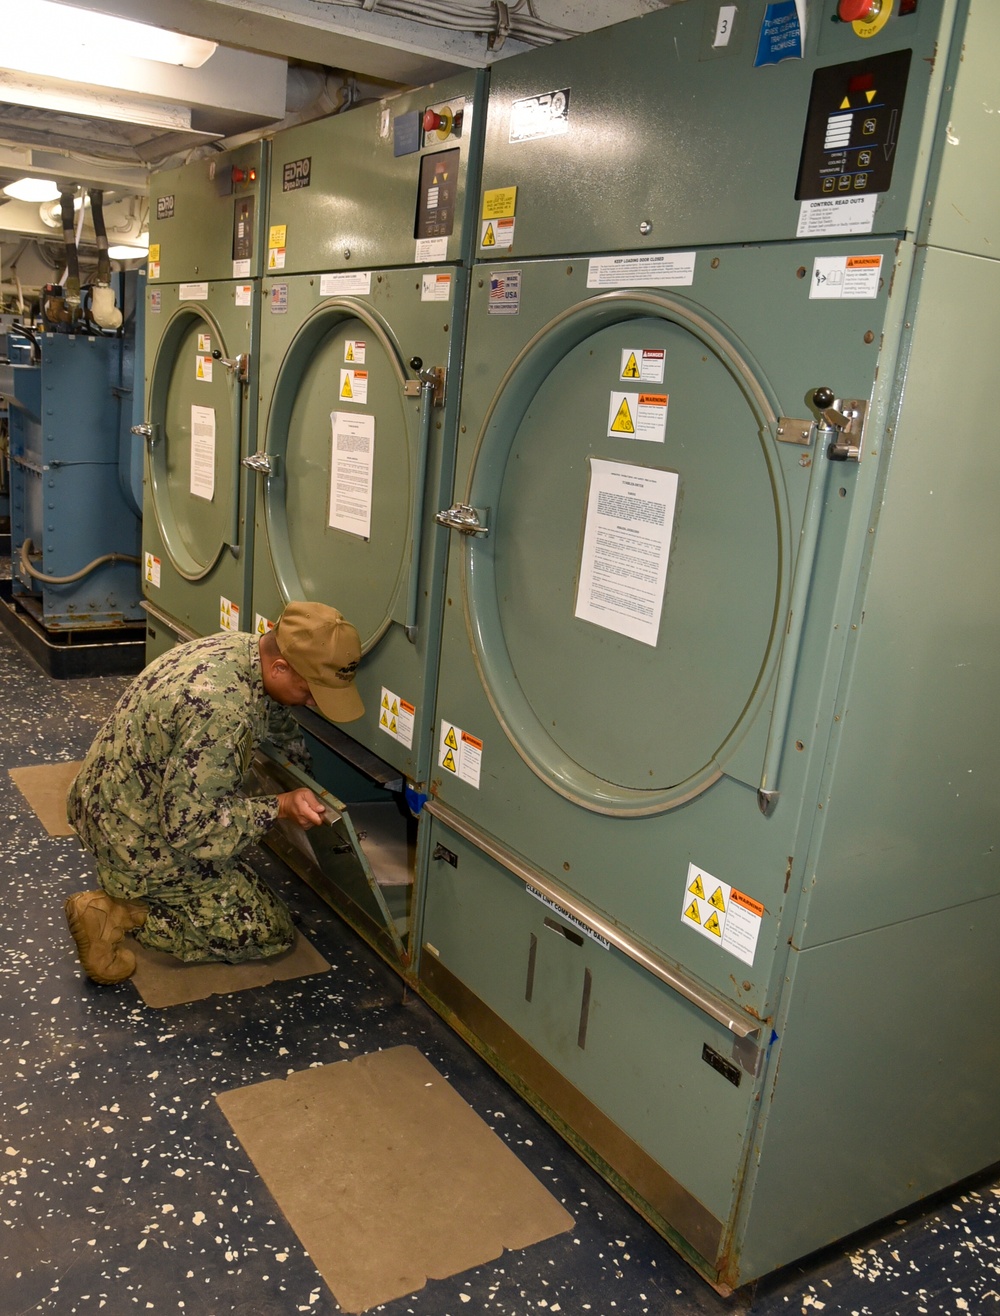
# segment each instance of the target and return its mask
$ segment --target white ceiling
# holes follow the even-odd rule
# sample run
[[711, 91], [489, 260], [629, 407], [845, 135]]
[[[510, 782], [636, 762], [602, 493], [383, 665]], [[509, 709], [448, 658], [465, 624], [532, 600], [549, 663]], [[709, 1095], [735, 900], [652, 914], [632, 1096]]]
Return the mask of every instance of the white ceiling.
[[[537, 45], [633, 17], [676, 0], [395, 0], [61, 0], [75, 8], [115, 14], [221, 43], [202, 69], [187, 69], [135, 59], [123, 60], [115, 88], [100, 86], [85, 65], [71, 78], [54, 76], [45, 63], [45, 33], [38, 33], [43, 72], [31, 74], [4, 66], [3, 27], [0, 23], [0, 187], [25, 173], [54, 178], [65, 185], [103, 187], [109, 204], [145, 193], [149, 168], [178, 161], [197, 147], [243, 134], [264, 132], [287, 120], [325, 115], [353, 98], [377, 95], [397, 87], [421, 85], [470, 67], [480, 67]], [[54, 235], [39, 222], [38, 207], [0, 199], [0, 236]]]

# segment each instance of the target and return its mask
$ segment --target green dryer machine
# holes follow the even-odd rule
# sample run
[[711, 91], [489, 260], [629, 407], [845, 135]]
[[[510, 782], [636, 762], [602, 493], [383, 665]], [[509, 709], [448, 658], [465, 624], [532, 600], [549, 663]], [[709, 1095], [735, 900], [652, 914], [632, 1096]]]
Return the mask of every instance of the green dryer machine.
[[391, 914], [377, 884], [330, 877], [330, 863], [304, 874], [395, 962], [406, 961], [416, 828], [411, 812], [425, 788], [432, 752], [433, 705], [448, 537], [432, 517], [451, 493], [472, 218], [477, 203], [484, 74], [472, 73], [282, 132], [273, 137], [261, 333], [259, 450], [245, 462], [257, 478], [253, 624], [259, 632], [271, 626], [290, 599], [318, 600], [336, 607], [358, 627], [364, 654], [356, 681], [366, 709], [363, 718], [340, 729], [304, 711], [316, 783], [365, 816], [363, 829], [375, 839], [385, 818], [395, 874]]
[[222, 629], [250, 630], [253, 513], [247, 502], [249, 478], [240, 461], [255, 448], [256, 388], [266, 143], [257, 142], [152, 175], [150, 189], [150, 250], [146, 296], [146, 415], [135, 429], [146, 441], [143, 538], [143, 577], [147, 624], [147, 660], [178, 642]]
[[423, 991], [714, 1284], [733, 1288], [1000, 1159], [995, 1108], [1000, 1042], [977, 1018], [997, 992], [1000, 609], [991, 360], [998, 329], [1000, 227], [981, 183], [998, 169], [995, 116], [985, 115], [1000, 24], [995, 6], [940, 0], [876, 5], [848, 21], [833, 0], [810, 5], [803, 35], [794, 5], [690, 0], [605, 31], [503, 61], [492, 69], [453, 502], [439, 513], [451, 536], [418, 975]]

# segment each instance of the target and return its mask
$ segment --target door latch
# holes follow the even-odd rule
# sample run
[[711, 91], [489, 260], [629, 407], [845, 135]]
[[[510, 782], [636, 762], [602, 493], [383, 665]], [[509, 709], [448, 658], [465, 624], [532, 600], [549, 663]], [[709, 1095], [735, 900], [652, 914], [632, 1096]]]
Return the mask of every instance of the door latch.
[[269, 454], [259, 451], [242, 459], [242, 465], [252, 471], [272, 477], [277, 474], [279, 465], [279, 458], [277, 454]]
[[487, 525], [488, 509], [477, 509], [468, 504], [456, 503], [451, 508], [437, 512], [435, 516], [435, 521], [449, 529], [456, 530], [465, 535], [486, 536], [490, 533]]
[[830, 438], [827, 455], [830, 460], [860, 462], [862, 454], [864, 425], [867, 411], [867, 402], [860, 399], [837, 399], [829, 387], [820, 387], [813, 392], [812, 401], [821, 416], [817, 426], [819, 432]]
[[443, 407], [445, 401], [446, 369], [441, 366], [424, 368], [421, 357], [412, 357], [408, 365], [417, 373], [417, 379], [404, 381], [404, 396], [418, 398], [424, 388], [430, 388], [432, 392], [432, 405], [437, 408]]
[[145, 439], [151, 446], [158, 437], [157, 427], [153, 422], [143, 422], [138, 424], [131, 426], [130, 432]]
[[212, 353], [212, 358], [231, 372], [235, 372], [235, 376], [240, 384], [247, 385], [249, 381], [249, 364], [250, 358], [248, 353], [240, 353], [233, 359], [224, 358], [220, 350], [215, 348]]

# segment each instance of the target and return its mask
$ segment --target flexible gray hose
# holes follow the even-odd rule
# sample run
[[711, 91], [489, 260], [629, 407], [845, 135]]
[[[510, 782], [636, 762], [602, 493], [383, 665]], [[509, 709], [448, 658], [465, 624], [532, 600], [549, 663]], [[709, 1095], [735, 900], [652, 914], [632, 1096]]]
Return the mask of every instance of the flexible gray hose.
[[28, 558], [33, 548], [32, 539], [25, 539], [22, 543], [19, 557], [20, 565], [24, 572], [33, 579], [46, 584], [66, 584], [73, 583], [83, 578], [104, 563], [121, 561], [140, 564], [140, 558], [130, 555], [113, 553], [100, 556], [75, 573], [59, 577], [43, 574], [31, 565]]

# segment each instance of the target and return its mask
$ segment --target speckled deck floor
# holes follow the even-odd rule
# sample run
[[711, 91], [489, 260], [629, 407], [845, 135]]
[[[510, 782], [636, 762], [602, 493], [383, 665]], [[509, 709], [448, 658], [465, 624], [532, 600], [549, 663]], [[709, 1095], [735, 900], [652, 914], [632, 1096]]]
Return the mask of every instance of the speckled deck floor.
[[187, 1316], [282, 1316], [303, 1311], [328, 1316], [339, 1307], [260, 1182], [213, 1099], [214, 1092], [401, 1043], [416, 1045], [577, 1218], [573, 1232], [374, 1309], [389, 1316], [455, 1316], [485, 1311], [497, 1316], [638, 1316], [680, 1313], [719, 1316], [797, 1312], [833, 1315], [1000, 1313], [1000, 1251], [997, 1244], [999, 1188], [987, 1179], [724, 1300], [709, 1288], [418, 1000], [403, 1000], [400, 982], [303, 886], [267, 854], [260, 856], [267, 875], [301, 917], [304, 931], [334, 967], [324, 975], [160, 1011], [146, 1009], [131, 986], [98, 987], [81, 976], [61, 907], [70, 892], [92, 884], [84, 854], [75, 839], [48, 839], [6, 772], [7, 767], [80, 757], [125, 682], [121, 677], [53, 682], [32, 665], [0, 630], [0, 815], [3, 901], [0, 922], [0, 1223], [0, 1314], [182, 1312]]

